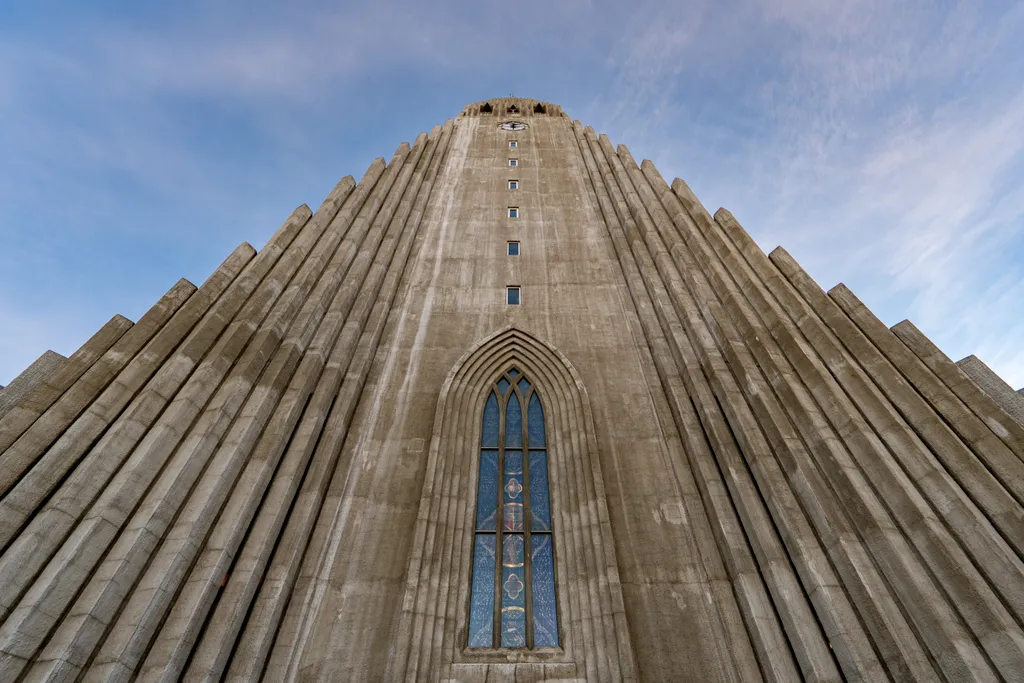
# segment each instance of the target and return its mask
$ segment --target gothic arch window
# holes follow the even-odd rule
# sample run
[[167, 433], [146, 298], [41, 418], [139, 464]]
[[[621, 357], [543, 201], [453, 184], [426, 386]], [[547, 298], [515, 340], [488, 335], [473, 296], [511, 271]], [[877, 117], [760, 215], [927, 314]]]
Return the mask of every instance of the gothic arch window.
[[489, 393], [484, 405], [475, 520], [468, 646], [472, 648], [542, 648], [559, 646], [555, 586], [555, 566], [544, 415], [539, 396], [529, 380], [515, 367], [501, 375]]

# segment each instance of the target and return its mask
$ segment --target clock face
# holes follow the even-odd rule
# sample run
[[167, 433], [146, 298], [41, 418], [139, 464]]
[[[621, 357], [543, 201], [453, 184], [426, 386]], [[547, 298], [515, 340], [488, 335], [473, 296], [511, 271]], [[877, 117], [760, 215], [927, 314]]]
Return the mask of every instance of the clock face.
[[528, 127], [525, 123], [519, 122], [506, 122], [501, 124], [501, 126], [504, 130], [515, 131], [519, 131], [524, 130]]

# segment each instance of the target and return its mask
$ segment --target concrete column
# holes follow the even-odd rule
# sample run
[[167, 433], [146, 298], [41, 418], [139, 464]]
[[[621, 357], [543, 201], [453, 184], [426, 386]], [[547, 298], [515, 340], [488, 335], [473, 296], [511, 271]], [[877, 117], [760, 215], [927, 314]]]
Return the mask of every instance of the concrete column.
[[1019, 456], [1024, 460], [1024, 426], [1005, 413], [999, 405], [983, 391], [917, 328], [908, 319], [892, 327], [891, 331], [966, 405], [977, 415], [982, 418], [992, 431], [1010, 447]]
[[[644, 279], [642, 272], [650, 266], [649, 256], [642, 252], [635, 259], [628, 245], [634, 238], [632, 233], [624, 231], [605, 182], [607, 163], [601, 164], [602, 155], [593, 149], [594, 133], [588, 128], [585, 132], [576, 127], [576, 135], [636, 307], [682, 438], [692, 459], [690, 464], [735, 590], [740, 609], [764, 676], [771, 680], [792, 680], [800, 675], [792, 659], [775, 656], [780, 652], [789, 652], [789, 645], [768, 592], [773, 589], [793, 596], [800, 591], [784, 590], [794, 584], [794, 577], [778, 564], [780, 571], [769, 573], [765, 583], [748, 544], [740, 517], [767, 523], [765, 512], [755, 504], [759, 496], [747, 477], [742, 476], [747, 469], [730, 467], [729, 487], [739, 487], [739, 498], [746, 503], [737, 510], [731, 502], [718, 462], [727, 456], [726, 463], [733, 459], [736, 445], [689, 342], [672, 310], [654, 298], [665, 299], [664, 290]], [[806, 604], [798, 605], [795, 600], [789, 609], [806, 610]], [[736, 639], [733, 647], [744, 649], [742, 640]], [[771, 538], [766, 527], [764, 537]]]
[[[195, 286], [185, 280], [181, 280], [170, 290], [132, 327], [121, 337], [77, 380], [20, 435], [8, 454], [3, 455], [5, 484], [16, 474], [23, 473], [32, 463], [24, 461], [15, 465], [16, 455], [33, 457], [39, 455], [42, 447], [50, 446], [94, 400], [196, 290]], [[21, 414], [27, 417], [28, 411]]]
[[[199, 366], [201, 381], [182, 390], [191, 394], [187, 399], [181, 393], [170, 409], [179, 408], [178, 423], [189, 424], [216, 389], [216, 393], [180, 446], [174, 451], [174, 439], [145, 443], [141, 447], [150, 451], [147, 463], [171, 458], [129, 526], [133, 533], [122, 533], [103, 563], [113, 575], [136, 577], [143, 568], [131, 565], [131, 558], [139, 552], [151, 534], [159, 538], [203, 467], [205, 475], [192, 493], [192, 499], [206, 495], [215, 499], [228, 488], [234, 477], [221, 475], [236, 462], [229, 450], [234, 447], [245, 453], [266, 419], [259, 408], [242, 410], [242, 403], [251, 390], [266, 412], [282, 388], [282, 383], [294, 368], [295, 352], [274, 353], [282, 347], [280, 342], [324, 268], [340, 236], [324, 231], [353, 187], [351, 178], [344, 179], [281, 257], [267, 281], [269, 286], [258, 289], [239, 317], [228, 328], [225, 339], [240, 351], [242, 342], [249, 344], [239, 359], [216, 351]], [[157, 579], [141, 579], [130, 600], [166, 600], [169, 596], [150, 587], [174, 579], [181, 571], [163, 557], [168, 554], [179, 561], [195, 550], [190, 532], [182, 534], [177, 527], [169, 530], [162, 549], [149, 565], [150, 577], [162, 567], [165, 573]], [[102, 649], [94, 661], [94, 668], [112, 664], [103, 675], [114, 675], [129, 660], [133, 670], [139, 655], [129, 655], [109, 663]], [[86, 603], [79, 607], [106, 621], [116, 619], [120, 605], [105, 597], [104, 609]], [[69, 630], [65, 638], [78, 650], [87, 650], [98, 644], [93, 633]], [[113, 590], [102, 581], [93, 580], [82, 598], [96, 600]], [[149, 644], [146, 625], [136, 625], [124, 648], [138, 647], [142, 640]], [[179, 528], [188, 514], [199, 514], [205, 524], [212, 521], [202, 505], [189, 502], [178, 522]], [[58, 648], [50, 647], [43, 651], [42, 666], [65, 659]], [[229, 453], [206, 466], [212, 451], [221, 439]], [[115, 624], [106, 637], [109, 651], [121, 632]], [[252, 387], [269, 362], [264, 388]], [[224, 435], [240, 409], [243, 416], [229, 435]], [[152, 618], [161, 613], [152, 604], [144, 612]], [[55, 669], [67, 668], [62, 662]]]
[[0, 387], [0, 419], [5, 415], [29, 393], [37, 386], [44, 382], [47, 377], [61, 369], [68, 359], [52, 350], [46, 351], [27, 368], [11, 381], [7, 388]]
[[1011, 442], [1000, 439], [985, 421], [972, 411], [957, 397], [844, 285], [840, 284], [829, 291], [828, 295], [884, 357], [920, 395], [974, 453], [1019, 503], [1024, 500], [1024, 467], [1019, 454], [1011, 448]]
[[[44, 377], [14, 403], [10, 404], [6, 409], [0, 409], [0, 453], [2, 453], [44, 412], [122, 336], [133, 325], [131, 321], [119, 315], [115, 316], [68, 358]], [[9, 384], [5, 392], [13, 388]], [[8, 469], [0, 465], [0, 470]]]
[[983, 392], [989, 395], [1003, 410], [1020, 424], [1024, 426], [1024, 398], [983, 362], [973, 354], [955, 363], [958, 367], [973, 380]]
[[[307, 206], [298, 209], [225, 293], [170, 360], [164, 364], [145, 389], [90, 451], [92, 457], [87, 457], [16, 541], [29, 544], [16, 572], [9, 577], [17, 586], [30, 583], [55, 549], [57, 553], [47, 562], [55, 571], [43, 573], [0, 630], [0, 667], [15, 663], [40, 646], [47, 629], [40, 625], [57, 622], [53, 615], [68, 607], [86, 576], [100, 558], [146, 487], [139, 483], [155, 476], [167, 452], [174, 447], [198, 407], [188, 399], [215, 388], [218, 374], [225, 372], [244, 345], [245, 323], [233, 324], [226, 335], [214, 344], [220, 332], [241, 309], [243, 321], [261, 320], [281, 285], [277, 281], [288, 272], [271, 268], [311, 217]], [[166, 405], [213, 345], [213, 360], [193, 375], [179, 400], [165, 412]], [[74, 522], [92, 506], [93, 513], [82, 520], [68, 543], [61, 545]], [[59, 659], [36, 663], [34, 669], [53, 667], [54, 674], [62, 667]], [[64, 629], [87, 625], [88, 619], [63, 622]], [[4, 562], [0, 559], [0, 582], [8, 576]], [[117, 469], [133, 453], [126, 468]], [[19, 595], [21, 589], [3, 594]], [[252, 291], [257, 294], [246, 304]], [[271, 276], [263, 283], [265, 273]]]
[[[161, 366], [199, 319], [225, 291], [256, 253], [249, 244], [243, 244], [230, 255], [214, 273], [117, 377], [55, 441], [48, 435], [25, 434], [4, 453], [3, 457], [36, 463], [0, 502], [0, 546], [11, 542], [18, 530], [77, 465], [90, 446], [117, 418], [141, 388]], [[8, 578], [18, 576], [22, 580], [30, 580], [14, 554], [6, 553], [0, 561], [0, 586]]]

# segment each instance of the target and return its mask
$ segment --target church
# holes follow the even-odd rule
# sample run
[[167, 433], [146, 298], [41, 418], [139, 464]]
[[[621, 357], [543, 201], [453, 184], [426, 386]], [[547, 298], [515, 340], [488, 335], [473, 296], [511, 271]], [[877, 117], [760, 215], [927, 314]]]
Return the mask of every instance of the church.
[[432, 681], [437, 683], [823, 681], [1024, 681], [1024, 399], [973, 356], [955, 364], [909, 321], [888, 328], [843, 284], [825, 292], [782, 247], [766, 255], [727, 209], [710, 214], [681, 179], [672, 181], [551, 103], [510, 96], [477, 103], [370, 165], [360, 179], [344, 177], [316, 210], [299, 205], [260, 251], [243, 242], [200, 286], [180, 279], [135, 323], [117, 315], [67, 359], [50, 351], [0, 393], [0, 681]]

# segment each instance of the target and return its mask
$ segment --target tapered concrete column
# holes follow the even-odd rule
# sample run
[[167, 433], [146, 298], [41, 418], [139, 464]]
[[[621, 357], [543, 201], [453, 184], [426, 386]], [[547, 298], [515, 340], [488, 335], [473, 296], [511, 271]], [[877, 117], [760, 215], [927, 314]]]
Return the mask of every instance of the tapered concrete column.
[[[49, 372], [14, 402], [9, 403], [6, 410], [0, 408], [0, 453], [4, 452], [40, 414], [46, 410], [83, 374], [132, 326], [133, 322], [117, 314], [67, 359]], [[11, 389], [10, 384], [4, 393]], [[0, 465], [0, 470], [7, 469]]]
[[[658, 222], [658, 200], [653, 196], [645, 197], [645, 206], [654, 207], [655, 221], [674, 246], [672, 250], [682, 272], [704, 272], [710, 279], [712, 288], [730, 311], [763, 370], [781, 373], [773, 376], [773, 389], [793, 416], [794, 423], [816, 453], [829, 453], [840, 462], [849, 462], [849, 455], [843, 450], [837, 437], [823, 438], [830, 432], [801, 383], [802, 377], [827, 389], [832, 378], [823, 368], [800, 360], [812, 358], [812, 352], [783, 320], [786, 315], [768, 295], [762, 273], [751, 271], [718, 231], [709, 214], [684, 194], [682, 203], [671, 191], [650, 162], [644, 161], [643, 172], [652, 190], [659, 192], [680, 233], [678, 240], [671, 229]], [[808, 510], [823, 510], [813, 516], [813, 523], [866, 622], [866, 637], [870, 636], [886, 658], [886, 665], [901, 677], [929, 680], [935, 675], [908, 624], [893, 603], [888, 589], [857, 537], [821, 475], [805, 466], [813, 460], [804, 456], [784, 468], [795, 479], [794, 488]], [[641, 192], [648, 188], [637, 169], [634, 173]], [[773, 335], [789, 351], [785, 354], [773, 343]], [[796, 371], [787, 369], [791, 361]]]
[[989, 395], [1003, 410], [1020, 424], [1024, 425], [1024, 398], [983, 362], [974, 355], [970, 355], [955, 364], [974, 381], [982, 391]]
[[[191, 420], [187, 416], [199, 411], [193, 400], [216, 387], [217, 375], [235, 359], [245, 340], [242, 335], [262, 318], [280, 284], [273, 281], [287, 274], [271, 268], [308, 221], [312, 213], [304, 205], [295, 212], [205, 317], [206, 324], [193, 331], [172, 359], [163, 367], [97, 444], [90, 449], [91, 454], [31, 522], [28, 533], [22, 533], [17, 542], [31, 543], [20, 571], [10, 573], [0, 560], [0, 580], [8, 578], [17, 585], [26, 586], [57, 546], [58, 552], [48, 561], [54, 572], [44, 572], [0, 630], [0, 667], [21, 661], [42, 644], [43, 624], [56, 622], [51, 615], [62, 613], [118, 531], [121, 523], [147, 489], [139, 483], [151, 481]], [[209, 363], [190, 379], [182, 397], [168, 410], [162, 410], [212, 345], [217, 365]], [[62, 660], [47, 660], [32, 667], [56, 673], [64, 666], [76, 666]], [[215, 345], [219, 332], [242, 309], [244, 325], [235, 325]], [[91, 508], [92, 513], [82, 519], [68, 543], [61, 546], [74, 521]], [[67, 629], [87, 625], [85, 618], [73, 624], [65, 622]], [[252, 291], [257, 290], [252, 302], [243, 308]], [[128, 467], [116, 470], [132, 454]], [[260, 283], [269, 270], [268, 283]], [[41, 528], [38, 536], [32, 532], [33, 527]], [[4, 595], [21, 594], [19, 589]]]
[[893, 326], [891, 330], [961, 401], [986, 422], [992, 431], [1020, 456], [1024, 459], [1024, 426], [1005, 413], [998, 403], [987, 395], [911, 322], [906, 320]]
[[[653, 272], [646, 252], [637, 252], [636, 261], [628, 244], [633, 236], [621, 228], [620, 215], [610, 196], [606, 182], [607, 163], [595, 148], [594, 132], [588, 128], [584, 131], [577, 127], [576, 134], [608, 228], [647, 337], [664, 386], [670, 397], [680, 432], [696, 462], [693, 468], [709, 518], [723, 553], [749, 633], [766, 676], [775, 680], [789, 680], [799, 675], [792, 660], [772, 656], [786, 640], [750, 549], [736, 510], [731, 503], [716, 460], [726, 455], [733, 460], [736, 445], [689, 342], [670, 308], [654, 298], [664, 298], [657, 285], [644, 279], [642, 272]], [[747, 468], [732, 469], [729, 486], [739, 486], [740, 499], [751, 505], [756, 499], [755, 491], [744, 474]], [[785, 570], [768, 575], [768, 587], [774, 591], [794, 580]], [[767, 516], [755, 506], [741, 508], [740, 515], [746, 517], [752, 513], [759, 522]], [[676, 362], [672, 368], [663, 362], [673, 357]], [[677, 378], [681, 375], [686, 388], [684, 394]], [[695, 403], [701, 416], [693, 412]], [[709, 440], [698, 439], [696, 435], [703, 435]]]
[[69, 359], [53, 351], [48, 350], [16, 377], [10, 383], [6, 388], [0, 386], [0, 419], [38, 385], [44, 382], [47, 377], [61, 369]]

